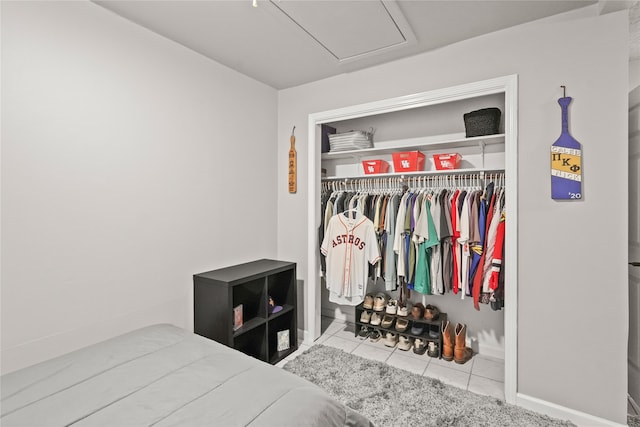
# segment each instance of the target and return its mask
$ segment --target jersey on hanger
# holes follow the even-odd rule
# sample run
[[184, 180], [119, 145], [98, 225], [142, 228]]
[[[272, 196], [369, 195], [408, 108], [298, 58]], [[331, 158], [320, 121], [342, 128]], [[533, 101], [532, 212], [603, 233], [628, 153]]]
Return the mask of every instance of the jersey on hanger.
[[321, 251], [326, 257], [326, 286], [330, 292], [330, 301], [334, 303], [356, 305], [363, 301], [366, 289], [369, 270], [369, 264], [374, 264], [381, 259], [373, 222], [361, 213], [357, 212], [354, 219], [352, 210], [347, 212], [335, 215], [330, 220], [321, 247]]

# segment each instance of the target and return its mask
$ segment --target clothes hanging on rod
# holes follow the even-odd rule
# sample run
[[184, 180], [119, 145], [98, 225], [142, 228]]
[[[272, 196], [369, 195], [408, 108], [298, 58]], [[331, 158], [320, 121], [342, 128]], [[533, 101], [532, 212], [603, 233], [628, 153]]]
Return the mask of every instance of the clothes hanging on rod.
[[[501, 309], [504, 292], [504, 243], [505, 213], [504, 174], [469, 174], [455, 175], [412, 177], [406, 179], [391, 178], [371, 179], [357, 179], [351, 182], [324, 182], [322, 188], [320, 236], [323, 237], [331, 217], [348, 209], [356, 209], [373, 223], [381, 260], [369, 270], [369, 276], [374, 280], [383, 279], [386, 291], [395, 291], [399, 286], [427, 295], [440, 295], [451, 292], [463, 299], [471, 297], [477, 310], [480, 303], [491, 304], [493, 309]], [[327, 270], [326, 259], [322, 259], [323, 272]]]
[[340, 304], [353, 305], [358, 305], [364, 300], [369, 274], [369, 265], [374, 265], [378, 263], [381, 257], [373, 222], [362, 214], [357, 208], [351, 208], [332, 216], [328, 222], [321, 248], [321, 252], [326, 258], [327, 264], [326, 287], [329, 291], [329, 301]]

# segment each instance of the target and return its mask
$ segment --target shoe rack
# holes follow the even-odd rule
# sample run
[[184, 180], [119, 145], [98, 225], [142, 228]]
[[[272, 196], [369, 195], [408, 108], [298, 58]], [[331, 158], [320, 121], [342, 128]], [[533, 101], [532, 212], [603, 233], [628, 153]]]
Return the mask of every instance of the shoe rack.
[[[441, 325], [447, 321], [447, 313], [440, 312], [437, 319], [431, 321], [423, 318], [419, 319], [414, 319], [410, 312], [407, 316], [400, 316], [397, 314], [390, 314], [386, 312], [386, 307], [380, 311], [375, 311], [372, 309], [365, 309], [362, 303], [355, 307], [355, 336], [358, 337], [363, 326], [371, 330], [376, 330], [380, 333], [381, 337], [379, 342], [383, 342], [387, 333], [392, 333], [396, 335], [408, 337], [413, 340], [420, 339], [427, 343], [434, 342], [437, 347], [437, 354], [432, 357], [442, 358], [442, 346], [443, 342], [442, 338]], [[392, 322], [387, 328], [381, 325], [371, 325], [371, 319], [376, 312], [380, 317], [382, 322], [385, 316], [392, 318]], [[398, 320], [404, 320], [408, 321], [408, 325], [405, 331], [401, 332], [395, 329]], [[363, 312], [367, 312], [371, 313], [371, 317], [368, 322], [361, 321]], [[422, 334], [415, 334], [411, 332], [414, 325], [422, 328]], [[425, 357], [429, 357], [426, 351], [424, 353]], [[409, 351], [413, 351], [413, 347]]]

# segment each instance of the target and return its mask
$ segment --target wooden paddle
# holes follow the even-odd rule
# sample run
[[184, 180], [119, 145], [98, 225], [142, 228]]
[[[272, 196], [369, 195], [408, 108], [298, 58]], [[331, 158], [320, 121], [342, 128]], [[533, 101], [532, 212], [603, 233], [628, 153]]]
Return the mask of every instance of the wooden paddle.
[[289, 193], [296, 193], [297, 189], [296, 181], [297, 169], [297, 165], [295, 145], [295, 137], [294, 135], [295, 127], [294, 125], [290, 139], [289, 162], [288, 177], [288, 181]]

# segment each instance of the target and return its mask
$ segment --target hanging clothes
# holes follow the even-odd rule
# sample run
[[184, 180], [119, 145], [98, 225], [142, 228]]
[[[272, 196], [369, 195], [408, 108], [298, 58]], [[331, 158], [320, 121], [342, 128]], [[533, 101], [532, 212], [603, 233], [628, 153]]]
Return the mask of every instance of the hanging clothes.
[[415, 274], [414, 289], [418, 292], [425, 294], [431, 294], [432, 279], [431, 270], [432, 269], [431, 262], [433, 248], [439, 244], [439, 239], [431, 212], [431, 203], [428, 196], [422, 198], [423, 205], [416, 226], [413, 241], [418, 244]]
[[442, 288], [439, 293], [441, 294], [452, 291], [453, 273], [452, 245], [453, 231], [451, 217], [451, 206], [450, 201], [451, 191], [445, 188], [441, 193], [440, 199], [441, 215], [440, 230], [439, 234], [440, 238], [440, 243]]
[[441, 239], [438, 231], [440, 226], [442, 213], [441, 211], [439, 193], [438, 193], [428, 195], [428, 199], [430, 203], [430, 212], [437, 240], [437, 243], [431, 247], [430, 256], [431, 286], [431, 293], [443, 294], [442, 269], [442, 264], [440, 244]]
[[[495, 176], [486, 177], [487, 184], [482, 186], [480, 178], [445, 177], [409, 179], [410, 186], [404, 189], [372, 188], [368, 180], [366, 186], [347, 188], [324, 188], [320, 199], [325, 206], [320, 229], [326, 242], [328, 227], [334, 216], [344, 211], [355, 210], [369, 222], [375, 239], [368, 237], [375, 243], [379, 257], [376, 262], [367, 264], [368, 277], [374, 280], [382, 279], [386, 291], [401, 289], [400, 299], [409, 298], [408, 291], [413, 290], [425, 295], [442, 295], [451, 291], [463, 299], [471, 297], [475, 308], [479, 310], [479, 303], [490, 304], [492, 309], [502, 309], [504, 293], [504, 239], [506, 224], [504, 187], [494, 182]], [[359, 294], [360, 289], [353, 290], [343, 284], [338, 287], [329, 284], [329, 273], [325, 273], [334, 301], [351, 304], [355, 301], [348, 293]]]
[[398, 279], [396, 267], [398, 262], [398, 258], [394, 249], [394, 243], [396, 235], [396, 220], [400, 205], [400, 196], [397, 194], [392, 194], [387, 205], [387, 211], [385, 215], [385, 219], [384, 230], [386, 237], [384, 256], [385, 257], [384, 262], [385, 267], [384, 270], [385, 289], [388, 291], [393, 291], [397, 289], [398, 283]]

